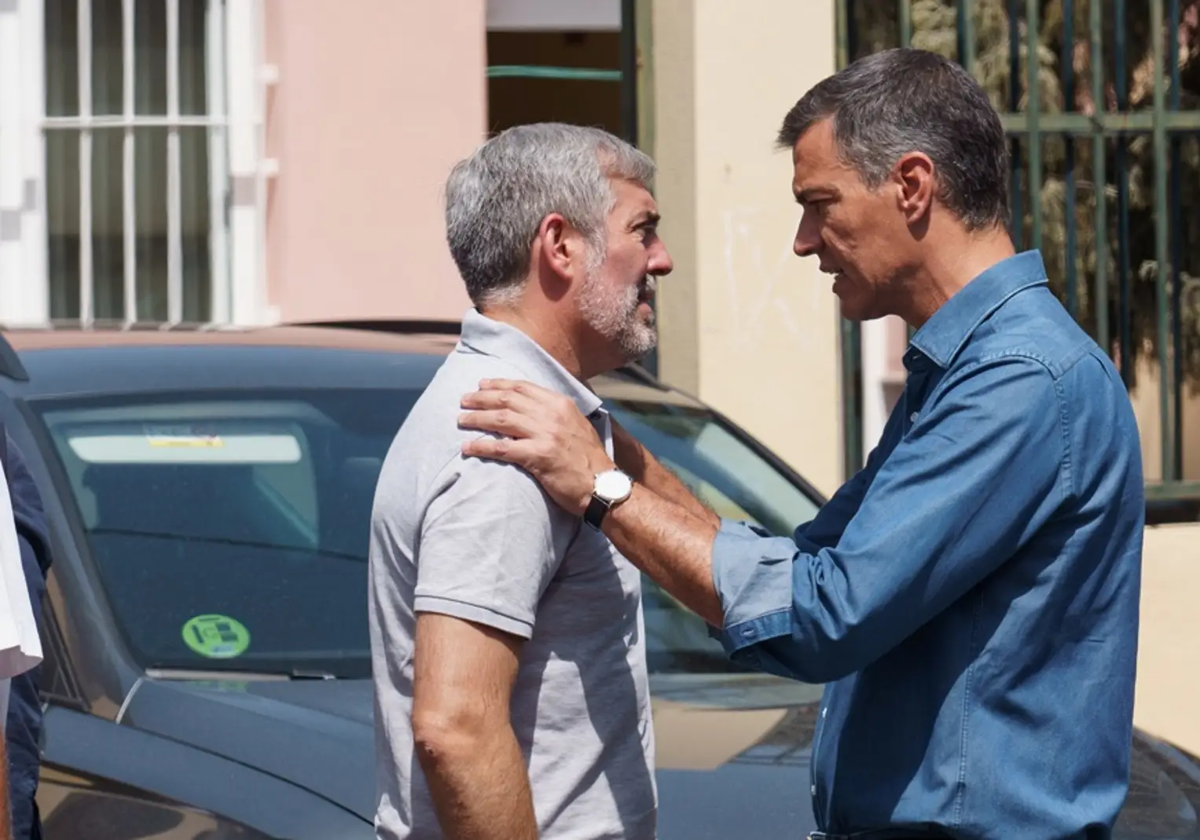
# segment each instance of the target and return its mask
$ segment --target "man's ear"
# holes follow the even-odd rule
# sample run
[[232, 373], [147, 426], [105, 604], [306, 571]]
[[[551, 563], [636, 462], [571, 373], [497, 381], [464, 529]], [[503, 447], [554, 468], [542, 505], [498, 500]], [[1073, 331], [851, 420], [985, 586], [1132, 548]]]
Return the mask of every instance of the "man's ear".
[[534, 242], [534, 257], [542, 262], [553, 272], [564, 279], [571, 279], [573, 263], [577, 258], [577, 249], [574, 242], [573, 229], [562, 215], [555, 213], [550, 213], [540, 223]]
[[922, 152], [910, 152], [900, 158], [893, 170], [893, 177], [898, 187], [898, 203], [910, 224], [919, 223], [928, 216], [936, 193], [935, 168], [931, 159]]

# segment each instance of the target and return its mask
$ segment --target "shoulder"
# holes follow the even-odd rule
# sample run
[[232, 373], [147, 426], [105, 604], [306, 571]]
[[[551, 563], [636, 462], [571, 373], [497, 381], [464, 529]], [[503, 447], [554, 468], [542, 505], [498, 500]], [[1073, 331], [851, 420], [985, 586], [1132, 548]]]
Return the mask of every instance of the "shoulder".
[[461, 501], [469, 501], [475, 505], [492, 507], [503, 510], [547, 513], [559, 510], [532, 475], [521, 467], [503, 462], [456, 454], [443, 469], [437, 482], [440, 494], [451, 492]]
[[1041, 378], [1052, 384], [1054, 396], [1065, 403], [1090, 402], [1124, 398], [1120, 377], [1112, 361], [1047, 288], [1040, 288], [1016, 297], [996, 313], [996, 317], [981, 325], [956, 362], [953, 372], [962, 375], [1023, 369], [1027, 372], [1026, 385]]
[[383, 502], [376, 505], [375, 516], [409, 522], [412, 528], [427, 535], [434, 531], [445, 534], [506, 535], [505, 542], [519, 542], [533, 540], [569, 538], [576, 530], [579, 520], [557, 505], [545, 492], [533, 476], [522, 468], [502, 462], [463, 456], [457, 449], [435, 470], [430, 470], [418, 483], [405, 478], [403, 469], [392, 472], [403, 485], [381, 482], [377, 495]]
[[978, 328], [965, 348], [959, 361], [961, 365], [1020, 364], [1022, 360], [1042, 366], [1054, 380], [1060, 380], [1098, 348], [1094, 341], [1074, 319], [1048, 288], [1040, 287], [1014, 297]]
[[466, 441], [478, 436], [478, 432], [462, 429], [458, 424], [462, 397], [477, 389], [481, 379], [492, 377], [513, 377], [521, 375], [514, 366], [496, 358], [470, 352], [457, 351], [450, 355], [423, 390], [402, 422], [388, 453], [381, 479], [405, 484], [406, 480], [418, 476], [425, 482], [445, 468]]
[[969, 395], [971, 400], [1001, 406], [1014, 407], [1057, 401], [1059, 392], [1059, 374], [1053, 361], [1033, 348], [1012, 345], [1000, 347], [973, 348], [973, 352], [963, 354], [946, 372], [937, 390], [942, 398]]
[[1098, 426], [1131, 429], [1135, 426], [1128, 394], [1111, 359], [1046, 290], [1043, 301], [1031, 300], [994, 323], [985, 323], [948, 370], [939, 389], [942, 398], [953, 400], [961, 396], [983, 403], [996, 419], [1028, 427], [1047, 426], [1052, 418], [1063, 436]]

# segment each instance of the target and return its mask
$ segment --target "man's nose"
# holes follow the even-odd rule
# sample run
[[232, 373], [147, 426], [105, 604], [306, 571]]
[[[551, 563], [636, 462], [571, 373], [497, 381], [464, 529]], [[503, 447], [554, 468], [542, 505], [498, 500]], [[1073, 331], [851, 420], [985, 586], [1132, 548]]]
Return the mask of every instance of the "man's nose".
[[659, 246], [652, 252], [647, 273], [656, 276], [665, 276], [673, 271], [673, 261], [665, 245], [659, 244]]
[[821, 240], [819, 228], [810, 215], [806, 210], [797, 229], [793, 245], [793, 249], [797, 256], [804, 257], [816, 254], [821, 244]]

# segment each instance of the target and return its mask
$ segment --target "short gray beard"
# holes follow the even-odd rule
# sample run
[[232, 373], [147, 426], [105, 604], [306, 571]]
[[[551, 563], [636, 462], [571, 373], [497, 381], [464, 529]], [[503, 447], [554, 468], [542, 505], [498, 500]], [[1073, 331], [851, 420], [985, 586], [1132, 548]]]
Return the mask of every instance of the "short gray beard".
[[[626, 361], [632, 361], [642, 358], [657, 346], [657, 332], [653, 313], [648, 323], [638, 317], [638, 294], [641, 284], [629, 287], [619, 295], [605, 288], [601, 282], [599, 272], [590, 272], [585, 281], [579, 300], [580, 313], [585, 322], [605, 338], [615, 343]], [[643, 282], [652, 292], [656, 286], [656, 278], [648, 275]]]

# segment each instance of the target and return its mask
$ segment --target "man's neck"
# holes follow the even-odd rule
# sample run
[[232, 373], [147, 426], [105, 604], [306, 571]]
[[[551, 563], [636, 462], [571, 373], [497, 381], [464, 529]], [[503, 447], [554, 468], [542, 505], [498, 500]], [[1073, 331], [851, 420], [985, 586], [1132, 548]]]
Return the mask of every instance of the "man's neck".
[[580, 358], [580, 354], [565, 332], [551, 319], [531, 318], [518, 307], [498, 306], [480, 308], [481, 314], [493, 320], [504, 323], [522, 332], [554, 359], [569, 373], [582, 382], [587, 381]]
[[898, 313], [914, 328], [919, 328], [950, 298], [983, 272], [1016, 253], [1007, 231], [999, 229], [965, 234], [957, 247], [934, 247], [919, 273], [910, 279], [907, 312]]

